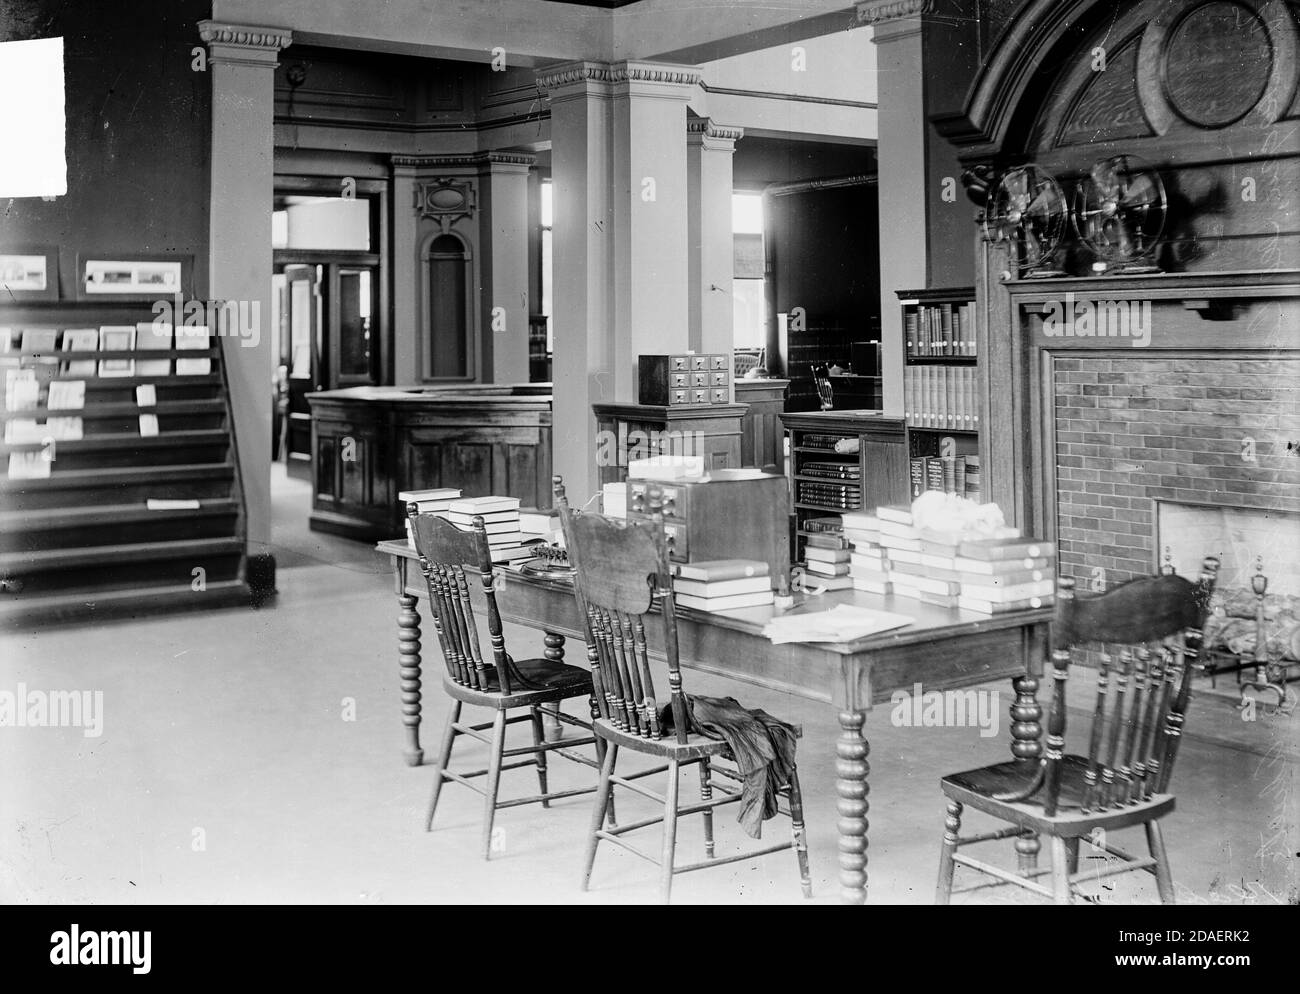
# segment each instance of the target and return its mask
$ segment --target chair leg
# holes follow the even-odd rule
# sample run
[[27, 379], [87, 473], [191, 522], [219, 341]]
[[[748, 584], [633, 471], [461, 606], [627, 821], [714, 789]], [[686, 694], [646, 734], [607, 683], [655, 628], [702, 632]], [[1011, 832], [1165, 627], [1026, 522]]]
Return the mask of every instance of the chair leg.
[[679, 763], [673, 759], [669, 764], [667, 788], [665, 792], [665, 809], [660, 889], [661, 902], [667, 905], [670, 901], [675, 854], [679, 793]]
[[1072, 894], [1069, 879], [1068, 853], [1065, 839], [1053, 835], [1050, 840], [1052, 865], [1052, 887], [1055, 904], [1072, 904]]
[[457, 733], [454, 726], [460, 717], [463, 702], [453, 700], [451, 710], [444, 731], [435, 768], [435, 781], [426, 813], [426, 830], [430, 832], [444, 780], [443, 771], [447, 768]]
[[[710, 760], [705, 756], [698, 765], [700, 781], [700, 797], [702, 802], [712, 801], [713, 792], [710, 783]], [[712, 809], [706, 809], [703, 813], [705, 844], [705, 859], [713, 859], [715, 855], [715, 849], [713, 815]]]
[[490, 859], [491, 855], [492, 832], [497, 802], [505, 739], [506, 713], [505, 709], [497, 709], [493, 725], [493, 735], [487, 780], [485, 787], [485, 807], [482, 844], [485, 859]]
[[1076, 836], [1066, 839], [1067, 864], [1070, 875], [1078, 874], [1080, 839]]
[[545, 742], [542, 714], [539, 706], [533, 706], [530, 710], [534, 745], [540, 750], [534, 754], [540, 790], [540, 794], [544, 797], [540, 804], [544, 808], [550, 808], [550, 802], [546, 797], [548, 790], [547, 783], [548, 779], [547, 760], [546, 752], [540, 748]]
[[598, 746], [604, 745], [604, 753], [590, 827], [588, 834], [581, 885], [583, 891], [588, 891], [599, 839], [597, 834], [604, 822], [607, 809], [611, 810], [611, 825], [612, 827], [613, 787], [611, 779], [618, 756], [618, 746], [606, 743], [598, 737], [597, 742]]
[[950, 901], [955, 867], [954, 855], [957, 849], [963, 809], [963, 804], [950, 800], [947, 805], [947, 816], [944, 823], [945, 829], [941, 850], [939, 876], [936, 891], [936, 905], [948, 905]]
[[809, 868], [807, 843], [804, 824], [803, 803], [801, 789], [796, 769], [792, 768], [790, 776], [789, 797], [792, 822], [793, 846], [795, 850], [800, 877], [802, 894], [805, 899], [812, 898], [811, 878]]
[[[604, 739], [596, 734], [595, 739], [595, 749], [596, 757], [599, 768], [603, 769], [608, 749], [611, 748]], [[606, 811], [608, 828], [617, 828], [614, 798], [611, 790]], [[599, 712], [594, 697], [591, 704], [593, 725], [599, 716]]]
[[1176, 904], [1168, 857], [1158, 821], [1151, 821], [1144, 824], [1150, 854], [1156, 861], [1155, 872], [1158, 891], [1162, 904]]

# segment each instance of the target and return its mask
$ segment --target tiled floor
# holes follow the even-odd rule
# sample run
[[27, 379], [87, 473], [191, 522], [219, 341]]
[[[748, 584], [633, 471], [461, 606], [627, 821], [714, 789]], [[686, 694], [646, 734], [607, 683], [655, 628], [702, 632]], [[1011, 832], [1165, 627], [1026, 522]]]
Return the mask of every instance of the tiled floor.
[[[455, 785], [446, 786], [434, 833], [419, 829], [432, 771], [402, 763], [391, 583], [385, 564], [365, 546], [306, 531], [307, 488], [280, 476], [276, 488], [280, 598], [273, 608], [177, 615], [5, 635], [0, 643], [0, 686], [104, 691], [104, 734], [87, 738], [78, 729], [0, 728], [0, 899], [8, 902], [642, 902], [655, 900], [654, 868], [606, 846], [598, 858], [591, 894], [577, 890], [580, 844], [589, 814], [589, 797], [566, 801], [547, 811], [525, 806], [498, 815], [503, 851], [487, 864], [478, 855], [479, 797]], [[1227, 696], [1200, 695], [1194, 705], [1175, 783], [1179, 805], [1164, 829], [1181, 898], [1189, 902], [1298, 902], [1300, 716], [1260, 714], [1245, 724]], [[872, 902], [930, 902], [944, 815], [938, 777], [1006, 755], [1006, 728], [985, 739], [977, 730], [893, 727], [883, 707], [868, 717], [871, 758], [870, 895]], [[816, 903], [837, 900], [833, 713], [822, 705], [688, 673], [690, 690], [733, 695], [805, 726], [800, 749]], [[782, 854], [679, 878], [673, 898], [681, 902], [799, 902], [793, 855]], [[1155, 900], [1152, 878], [1133, 874], [1107, 880], [1102, 899], [1118, 903]], [[435, 680], [425, 683], [424, 743], [431, 751], [447, 708]], [[587, 782], [592, 771], [556, 760], [552, 780], [566, 787]], [[1038, 901], [1000, 887], [964, 897], [967, 902]], [[685, 825], [679, 843], [692, 858], [703, 847], [698, 821]], [[536, 787], [531, 772], [506, 773], [506, 789], [525, 793]], [[719, 815], [719, 838], [739, 838], [731, 814]], [[536, 634], [512, 629], [511, 644], [532, 647]], [[1140, 831], [1121, 833], [1120, 846], [1141, 848]], [[436, 646], [426, 643], [426, 672], [437, 673]], [[1071, 735], [1087, 724], [1083, 713], [1071, 711]], [[991, 686], [1002, 695], [998, 710], [1005, 716], [1009, 688]], [[638, 809], [627, 800], [624, 821]]]

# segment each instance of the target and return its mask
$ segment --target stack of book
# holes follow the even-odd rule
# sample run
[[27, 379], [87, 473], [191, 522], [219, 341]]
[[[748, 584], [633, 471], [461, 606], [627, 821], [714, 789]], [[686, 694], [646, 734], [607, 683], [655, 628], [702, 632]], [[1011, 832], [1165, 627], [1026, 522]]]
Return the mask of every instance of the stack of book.
[[976, 454], [952, 457], [914, 457], [910, 459], [910, 487], [913, 500], [930, 490], [961, 496], [978, 502], [981, 498], [979, 458]]
[[831, 590], [846, 589], [852, 586], [850, 571], [851, 548], [849, 540], [840, 532], [824, 530], [806, 536], [804, 540], [804, 566], [808, 586]]
[[[461, 496], [462, 490], [453, 488], [415, 490], [399, 492], [398, 498], [404, 515], [408, 504], [415, 503], [420, 513], [432, 513], [438, 517], [450, 520], [450, 506], [453, 501]], [[411, 549], [415, 549], [409, 518], [404, 518], [408, 544]]]
[[531, 557], [533, 553], [533, 540], [526, 541], [521, 528], [519, 499], [501, 496], [486, 496], [455, 500], [450, 504], [449, 520], [461, 529], [473, 529], [475, 517], [482, 517], [487, 534], [493, 562], [507, 562]]
[[1023, 538], [1007, 539], [961, 543], [955, 565], [962, 578], [962, 588], [958, 600], [958, 607], [984, 614], [995, 614], [1018, 609], [1042, 607], [1052, 602], [1055, 589], [1056, 554], [1054, 544]]
[[843, 515], [844, 535], [851, 544], [850, 571], [853, 587], [867, 592], [886, 595], [892, 592], [890, 577], [890, 563], [886, 550], [881, 544], [881, 520], [876, 514], [861, 512]]
[[772, 604], [774, 600], [768, 563], [762, 561], [738, 559], [682, 563], [676, 567], [673, 587], [675, 605], [711, 613]]

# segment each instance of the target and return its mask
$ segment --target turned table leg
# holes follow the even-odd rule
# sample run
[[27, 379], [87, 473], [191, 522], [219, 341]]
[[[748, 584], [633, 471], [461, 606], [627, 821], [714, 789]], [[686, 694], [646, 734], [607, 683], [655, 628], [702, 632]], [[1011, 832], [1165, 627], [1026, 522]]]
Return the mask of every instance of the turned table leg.
[[[1042, 753], [1042, 709], [1037, 700], [1036, 694], [1039, 684], [1037, 677], [1032, 672], [1012, 679], [1015, 697], [1010, 709], [1012, 742], [1011, 749], [1013, 756], [1027, 765], [1038, 766]], [[1041, 843], [1036, 833], [1027, 832], [1017, 838], [1014, 844], [1017, 855], [1018, 870], [1023, 873], [1036, 869]]]
[[419, 731], [421, 720], [421, 630], [416, 597], [405, 593], [400, 570], [397, 599], [399, 604], [398, 630], [400, 685], [403, 720], [406, 738], [405, 758], [408, 765], [414, 766], [422, 765], [423, 755], [419, 740]]
[[867, 883], [867, 856], [869, 747], [862, 734], [866, 714], [860, 710], [844, 710], [839, 713], [839, 723], [842, 730], [836, 745], [836, 778], [841, 896], [841, 903], [853, 905], [865, 904]]
[[[547, 742], [558, 742], [563, 736], [563, 726], [557, 716], [560, 707], [558, 703], [541, 706], [544, 722], [544, 737]], [[565, 636], [547, 631], [544, 636], [544, 658], [554, 662], [563, 662], [565, 654]]]

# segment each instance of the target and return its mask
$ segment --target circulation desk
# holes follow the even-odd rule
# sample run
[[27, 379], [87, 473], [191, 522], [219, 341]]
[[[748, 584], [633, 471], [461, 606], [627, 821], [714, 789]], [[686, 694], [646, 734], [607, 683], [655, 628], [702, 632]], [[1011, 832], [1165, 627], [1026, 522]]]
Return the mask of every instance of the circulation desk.
[[[1035, 699], [1049, 636], [1050, 608], [1013, 612], [993, 617], [856, 591], [837, 591], [796, 606], [795, 611], [828, 609], [839, 602], [905, 614], [916, 619], [912, 625], [848, 643], [772, 643], [760, 632], [775, 610], [770, 606], [712, 615], [678, 607], [679, 658], [683, 666], [827, 703], [836, 709], [841, 730], [834, 756], [810, 759], [834, 764], [838, 799], [836, 812], [811, 810], [808, 819], [837, 817], [841, 899], [848, 904], [865, 904], [867, 878], [868, 744], [862, 733], [867, 711], [899, 689], [911, 690], [918, 681], [931, 691], [958, 688], [1010, 676], [1016, 696], [1011, 708], [1013, 755], [1027, 764], [1037, 764], [1041, 751], [1041, 708]], [[497, 566], [498, 602], [503, 621], [544, 631], [547, 658], [564, 659], [566, 638], [584, 638], [571, 581], [529, 576], [512, 567]], [[377, 549], [391, 558], [399, 607], [398, 638], [403, 718], [406, 727], [408, 764], [419, 765], [423, 757], [419, 744], [421, 667], [421, 631], [417, 600], [427, 593], [416, 556], [403, 539], [380, 542]], [[649, 625], [647, 635], [651, 654], [663, 659], [661, 626]], [[1038, 846], [1036, 838], [1018, 845], [1023, 866], [1032, 865]], [[481, 602], [481, 584], [470, 584], [472, 596]]]

